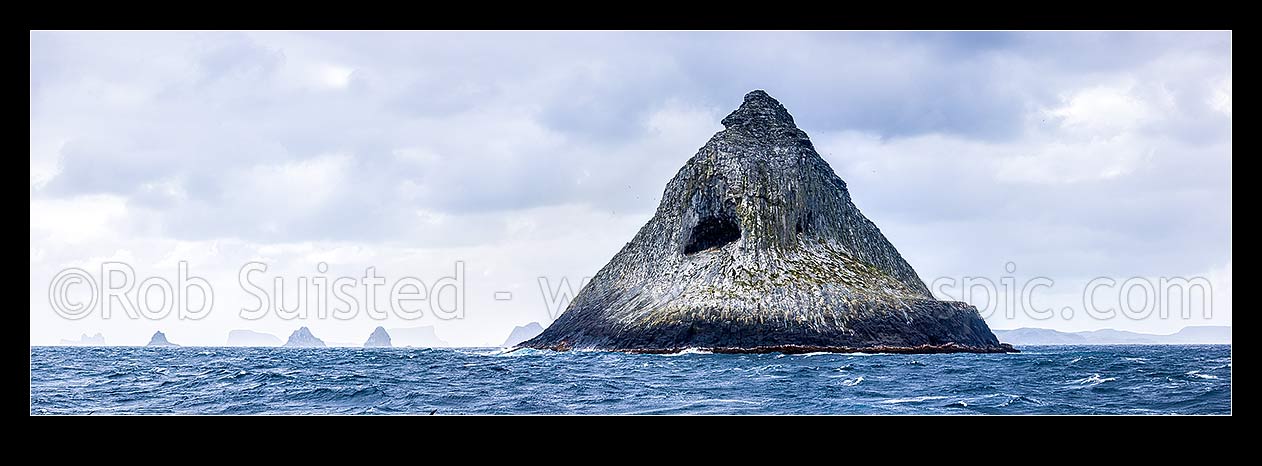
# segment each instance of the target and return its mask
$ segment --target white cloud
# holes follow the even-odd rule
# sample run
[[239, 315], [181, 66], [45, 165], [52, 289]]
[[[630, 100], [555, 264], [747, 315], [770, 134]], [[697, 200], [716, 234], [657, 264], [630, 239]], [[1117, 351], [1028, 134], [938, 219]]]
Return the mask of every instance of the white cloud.
[[1064, 129], [1071, 132], [1080, 132], [1097, 137], [1112, 137], [1132, 131], [1155, 118], [1158, 108], [1134, 94], [1135, 82], [1128, 82], [1113, 86], [1097, 86], [1076, 91], [1061, 97], [1062, 105], [1047, 111], [1048, 116], [1060, 119]]
[[337, 65], [325, 64], [316, 67], [314, 71], [316, 82], [326, 87], [330, 88], [339, 89], [347, 87], [350, 82], [354, 69]]
[[74, 245], [104, 238], [110, 235], [126, 217], [128, 211], [125, 198], [111, 195], [91, 195], [65, 199], [32, 199], [30, 207], [30, 225], [33, 244], [37, 243], [51, 245], [69, 244]]
[[[433, 279], [464, 259], [477, 277], [469, 322], [439, 322], [439, 335], [462, 345], [501, 340], [512, 326], [548, 318], [537, 306], [536, 278], [543, 275], [577, 280], [596, 271], [653, 214], [667, 179], [720, 127], [719, 120], [751, 89], [764, 88], [783, 102], [844, 181], [859, 207], [881, 227], [923, 276], [996, 273], [1007, 259], [1020, 262], [1021, 270], [1071, 281], [1102, 273], [1152, 276], [1202, 273], [1230, 263], [1230, 242], [1231, 78], [1230, 33], [905, 34], [901, 33], [415, 33], [266, 31], [230, 33], [76, 32], [31, 34], [30, 184], [32, 344], [101, 330], [112, 343], [143, 340], [159, 326], [185, 341], [218, 344], [228, 329], [252, 327], [286, 336], [296, 322], [242, 322], [233, 314], [242, 297], [225, 294], [216, 316], [203, 323], [66, 321], [56, 319], [46, 304], [47, 282], [60, 267], [126, 255], [142, 274], [170, 274], [179, 258], [188, 258], [193, 270], [234, 290], [237, 269], [247, 260], [265, 258], [277, 273], [310, 274], [321, 260], [340, 273], [360, 273], [368, 265]], [[378, 322], [312, 323], [318, 334], [334, 340], [360, 341]], [[489, 293], [512, 289], [521, 301], [495, 302]]]
[[279, 217], [287, 214], [307, 212], [324, 206], [334, 197], [344, 193], [346, 177], [352, 170], [352, 157], [345, 154], [328, 154], [305, 160], [256, 166], [243, 175], [240, 186], [229, 195], [230, 200], [234, 198], [242, 208], [262, 209]]
[[1214, 88], [1210, 103], [1213, 108], [1229, 116], [1231, 115], [1232, 99], [1232, 86], [1231, 77], [1229, 74], [1226, 78], [1221, 80]]
[[[1137, 168], [1150, 160], [1154, 153], [1149, 140], [1125, 134], [1106, 139], [1089, 139], [1072, 141], [1049, 140], [1037, 145], [1015, 148], [1014, 156], [996, 160], [998, 181], [1008, 183], [1015, 182], [1053, 184], [1065, 184], [1089, 181], [1104, 181], [1132, 174]], [[1034, 151], [1027, 154], [1021, 151]]]

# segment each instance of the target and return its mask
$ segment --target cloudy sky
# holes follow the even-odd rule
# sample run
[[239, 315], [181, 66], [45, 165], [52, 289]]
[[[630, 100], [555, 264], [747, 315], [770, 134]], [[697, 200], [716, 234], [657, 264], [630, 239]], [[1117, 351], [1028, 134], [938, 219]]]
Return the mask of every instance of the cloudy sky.
[[[222, 344], [229, 329], [249, 328], [285, 337], [301, 324], [331, 342], [361, 343], [374, 327], [434, 326], [442, 339], [461, 346], [500, 343], [514, 326], [554, 318], [539, 282], [576, 288], [630, 239], [656, 208], [665, 184], [751, 89], [765, 89], [785, 105], [851, 191], [857, 206], [879, 226], [925, 281], [1048, 277], [1056, 283], [1033, 294], [1035, 307], [1078, 309], [1045, 319], [988, 305], [986, 295], [954, 296], [983, 308], [993, 329], [1029, 326], [1074, 330], [1109, 328], [1170, 333], [1186, 325], [1231, 324], [1231, 34], [1223, 32], [1117, 33], [720, 33], [32, 32], [30, 36], [30, 172], [31, 344], [44, 344], [101, 331], [110, 344], [142, 344], [157, 329], [179, 344]], [[391, 285], [406, 275], [430, 284], [465, 264], [465, 318], [376, 319], [363, 311], [352, 318], [243, 319], [240, 310], [258, 304], [238, 283], [238, 270], [251, 260], [268, 264], [255, 283], [297, 287], [297, 277], [361, 277], [370, 266]], [[93, 313], [73, 321], [59, 316], [49, 303], [49, 286], [59, 271], [77, 266], [100, 279], [102, 262], [127, 262], [137, 282], [156, 276], [175, 282], [180, 261], [214, 287], [214, 308], [200, 320]], [[1213, 284], [1211, 312], [1100, 321], [1082, 312], [1084, 285], [1094, 278], [1202, 277]]]

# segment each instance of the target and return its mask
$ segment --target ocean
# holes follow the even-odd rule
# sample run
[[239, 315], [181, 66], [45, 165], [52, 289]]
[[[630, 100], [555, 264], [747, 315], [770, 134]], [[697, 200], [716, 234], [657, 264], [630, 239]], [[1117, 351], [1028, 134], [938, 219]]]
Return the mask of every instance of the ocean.
[[1231, 414], [1231, 345], [1159, 346], [1026, 346], [1017, 354], [875, 354], [733, 355], [690, 352], [666, 355], [461, 348], [448, 349], [264, 348], [191, 347], [169, 348], [119, 347], [30, 347], [31, 414], [777, 414]]

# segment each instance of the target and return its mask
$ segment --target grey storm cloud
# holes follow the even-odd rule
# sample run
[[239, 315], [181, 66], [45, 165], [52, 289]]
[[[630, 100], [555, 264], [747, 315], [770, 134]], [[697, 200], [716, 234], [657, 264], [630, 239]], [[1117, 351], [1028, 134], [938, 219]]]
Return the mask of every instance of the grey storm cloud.
[[[47, 177], [32, 176], [32, 198], [69, 198], [93, 194], [116, 194], [149, 214], [144, 227], [177, 239], [237, 238], [265, 241], [340, 240], [406, 241], [438, 230], [455, 244], [494, 240], [494, 233], [457, 231], [475, 223], [434, 224], [434, 216], [471, 219], [544, 206], [581, 204], [614, 212], [651, 212], [666, 181], [717, 129], [719, 119], [751, 89], [766, 89], [785, 104], [853, 191], [859, 207], [897, 236], [914, 237], [951, 222], [973, 225], [948, 235], [1035, 255], [1047, 241], [1031, 239], [1044, 231], [1071, 250], [1136, 252], [1103, 265], [1120, 269], [1144, 260], [1178, 269], [1205, 266], [1222, 256], [1218, 245], [1230, 239], [1230, 155], [1230, 33], [374, 33], [35, 33], [31, 34], [31, 110], [33, 165], [36, 145], [53, 147]], [[1226, 112], [1213, 103], [1226, 88]], [[1111, 114], [1129, 124], [1111, 127]]]

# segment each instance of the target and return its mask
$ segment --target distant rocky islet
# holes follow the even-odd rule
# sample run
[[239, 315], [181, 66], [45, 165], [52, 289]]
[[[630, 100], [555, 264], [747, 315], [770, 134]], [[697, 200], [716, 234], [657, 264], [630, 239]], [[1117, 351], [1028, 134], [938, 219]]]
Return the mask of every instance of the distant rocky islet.
[[294, 331], [289, 337], [283, 346], [294, 348], [327, 347], [324, 341], [314, 336], [308, 328], [304, 326]]
[[163, 332], [157, 331], [151, 338], [146, 346], [153, 347], [176, 347], [181, 346], [176, 344], [169, 341], [168, 340]]
[[507, 339], [499, 346], [503, 347], [514, 347], [542, 333], [544, 329], [538, 322], [532, 322], [526, 325], [514, 327]]
[[363, 346], [367, 348], [387, 348], [392, 347], [392, 340], [385, 328], [379, 326], [374, 329]]

